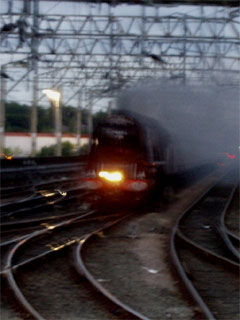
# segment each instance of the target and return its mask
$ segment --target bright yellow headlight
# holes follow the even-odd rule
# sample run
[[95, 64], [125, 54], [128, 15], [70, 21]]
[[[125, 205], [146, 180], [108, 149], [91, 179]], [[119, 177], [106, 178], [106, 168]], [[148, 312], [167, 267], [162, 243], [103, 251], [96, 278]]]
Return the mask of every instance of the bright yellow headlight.
[[98, 173], [99, 177], [100, 177], [112, 182], [119, 182], [123, 180], [123, 174], [121, 172], [117, 171], [112, 172], [106, 171], [101, 171]]

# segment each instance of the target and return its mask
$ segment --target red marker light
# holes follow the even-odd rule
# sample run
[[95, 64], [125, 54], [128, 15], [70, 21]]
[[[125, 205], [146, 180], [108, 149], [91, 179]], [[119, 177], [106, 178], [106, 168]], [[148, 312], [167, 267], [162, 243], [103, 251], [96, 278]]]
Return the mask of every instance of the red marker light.
[[236, 157], [234, 154], [232, 155], [228, 153], [224, 153], [227, 157], [231, 159], [235, 159]]

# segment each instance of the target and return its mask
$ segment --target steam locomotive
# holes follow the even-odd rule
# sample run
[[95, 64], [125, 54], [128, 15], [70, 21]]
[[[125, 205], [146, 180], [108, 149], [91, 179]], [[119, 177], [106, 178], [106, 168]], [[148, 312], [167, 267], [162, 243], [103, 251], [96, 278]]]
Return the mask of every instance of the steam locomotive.
[[[85, 180], [85, 188], [99, 195], [104, 199], [119, 200], [123, 199], [127, 200], [140, 199], [150, 194], [153, 190], [157, 190], [158, 194], [164, 194], [164, 191], [175, 185], [178, 177], [184, 172], [194, 167], [198, 168], [202, 166], [206, 166], [207, 159], [198, 159], [197, 163], [193, 158], [189, 162], [189, 157], [185, 157], [180, 151], [185, 149], [178, 139], [173, 139], [166, 129], [161, 126], [158, 121], [131, 111], [122, 110], [118, 110], [95, 128], [92, 138], [92, 145]], [[188, 145], [188, 140], [183, 142]]]
[[89, 163], [85, 178], [85, 187], [93, 192], [109, 199], [129, 199], [155, 193], [159, 197], [171, 189], [174, 191], [183, 185], [187, 186], [210, 171], [220, 167], [224, 170], [229, 163], [236, 162], [239, 156], [239, 93], [234, 90], [198, 85], [178, 85], [165, 79], [151, 82], [148, 78], [147, 82], [137, 84], [130, 88], [120, 92], [116, 100], [117, 110], [103, 122], [98, 125], [93, 132], [91, 152], [89, 158]]

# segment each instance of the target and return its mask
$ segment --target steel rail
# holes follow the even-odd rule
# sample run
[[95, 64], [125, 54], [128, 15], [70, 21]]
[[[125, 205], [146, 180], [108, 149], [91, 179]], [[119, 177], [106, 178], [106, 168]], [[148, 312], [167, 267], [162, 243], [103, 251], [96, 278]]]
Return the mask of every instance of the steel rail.
[[177, 227], [175, 226], [173, 230], [171, 235], [170, 246], [170, 251], [172, 260], [174, 265], [185, 285], [191, 294], [191, 295], [195, 301], [200, 307], [203, 313], [207, 319], [212, 320], [216, 320], [216, 319], [196, 289], [192, 283], [187, 276], [185, 271], [180, 261], [176, 248], [175, 243], [177, 235]]
[[179, 225], [182, 218], [189, 210], [205, 197], [205, 196], [218, 182], [214, 181], [207, 189], [208, 190], [204, 190], [202, 194], [199, 195], [188, 207], [178, 218], [172, 230], [170, 238], [170, 254], [174, 265], [185, 285], [191, 294], [196, 303], [199, 305], [203, 313], [206, 317], [207, 319], [216, 320], [216, 319], [213, 315], [208, 307], [205, 303], [192, 283], [187, 276], [181, 263], [176, 249], [175, 242], [178, 230]]
[[[17, 250], [29, 240], [32, 238], [49, 232], [49, 228], [34, 232], [30, 235], [18, 242], [10, 252], [8, 256], [6, 265], [4, 269], [0, 273], [1, 276], [5, 277], [9, 285], [18, 301], [24, 308], [28, 313], [38, 320], [45, 320], [32, 306], [27, 300], [21, 291], [15, 280], [13, 272], [19, 267], [27, 263], [31, 262], [55, 251], [51, 250], [52, 251], [45, 252], [36, 257], [27, 260], [14, 266], [12, 263], [13, 257]], [[60, 227], [67, 225], [80, 219], [95, 213], [93, 210], [79, 217], [63, 222], [51, 227], [50, 229], [53, 230]]]
[[[218, 314], [217, 318], [222, 319], [218, 310], [214, 304], [214, 299], [219, 301], [218, 292], [215, 297], [213, 293], [213, 303], [209, 302], [208, 297], [205, 293], [205, 282], [204, 285], [204, 291], [198, 283], [198, 278], [201, 277], [202, 273], [205, 270], [206, 274], [211, 271], [209, 269], [201, 269], [201, 261], [210, 263], [212, 267], [216, 266], [221, 266], [223, 271], [223, 266], [227, 276], [231, 279], [230, 284], [232, 281], [236, 281], [233, 291], [229, 292], [225, 297], [227, 301], [231, 294], [236, 294], [232, 297], [236, 304], [236, 302], [238, 289], [237, 282], [239, 278], [240, 265], [239, 264], [212, 252], [197, 245], [179, 232], [177, 235], [178, 247], [180, 249], [180, 253], [183, 248], [183, 251], [187, 250], [200, 259], [199, 261], [200, 265], [190, 265], [190, 269], [188, 269], [188, 265], [182, 264], [183, 272], [185, 276], [196, 290], [197, 295], [202, 299], [205, 306], [204, 311], [201, 306], [201, 308], [205, 315], [207, 319], [211, 320], [215, 319], [215, 314]], [[224, 275], [222, 279], [218, 279], [217, 282], [223, 281], [222, 286], [217, 290], [224, 292], [225, 286], [228, 282], [224, 281], [225, 277]], [[227, 303], [222, 296], [220, 299], [223, 305], [227, 305]], [[213, 312], [208, 308], [208, 303], [212, 309], [213, 307]], [[206, 308], [211, 312], [206, 315]], [[211, 284], [211, 277], [208, 277], [208, 280]], [[228, 309], [231, 314], [231, 306], [229, 306]], [[185, 279], [182, 278], [182, 279], [186, 286]], [[230, 319], [230, 317], [225, 316], [226, 319]], [[213, 282], [214, 280], [214, 270], [213, 272]], [[197, 290], [195, 286], [195, 280], [196, 282]], [[193, 293], [187, 287], [191, 294]], [[216, 267], [216, 274], [218, 274], [217, 269]], [[197, 271], [197, 275], [193, 273]], [[206, 283], [207, 288], [209, 284]], [[214, 291], [214, 286], [212, 288]], [[203, 299], [207, 302], [205, 303]], [[211, 288], [210, 292], [212, 292]], [[215, 282], [216, 285], [216, 279]]]
[[[28, 313], [38, 320], [45, 320], [32, 306], [27, 300], [21, 291], [15, 279], [13, 272], [19, 268], [25, 265], [43, 257], [50, 254], [58, 252], [70, 246], [75, 244], [77, 242], [81, 242], [84, 236], [74, 239], [66, 243], [58, 248], [58, 250], [47, 250], [36, 256], [27, 259], [21, 262], [14, 265], [12, 263], [13, 257], [17, 250], [28, 241], [35, 237], [49, 232], [49, 229], [45, 230], [37, 231], [23, 239], [15, 245], [8, 256], [7, 262], [4, 270], [0, 272], [0, 275], [6, 278], [10, 287], [13, 291], [20, 304], [21, 304]], [[54, 230], [55, 229], [60, 227], [69, 225], [71, 223], [75, 223], [79, 220], [85, 221], [82, 217], [87, 217], [95, 213], [95, 211], [91, 211], [80, 217], [66, 221], [55, 226]], [[113, 223], [107, 223], [107, 227]], [[121, 218], [116, 220], [123, 220], [122, 216]]]
[[[227, 235], [226, 230], [223, 223], [223, 217], [229, 206], [232, 200], [234, 194], [237, 187], [237, 183], [232, 185], [230, 184], [227, 189], [224, 189], [224, 196], [219, 195], [219, 182], [221, 186], [229, 176], [228, 174], [221, 178], [215, 187], [214, 185], [213, 190], [206, 194], [206, 198], [201, 201], [197, 207], [194, 206], [189, 212], [185, 214], [182, 220], [185, 220], [177, 228], [183, 228], [188, 233], [187, 237], [192, 236], [189, 233], [190, 228], [188, 224], [195, 226], [197, 222], [197, 228], [194, 236], [192, 233], [196, 243], [200, 242], [200, 246], [206, 247], [201, 238], [202, 230], [201, 232], [202, 227], [199, 223], [199, 219], [200, 219], [208, 223], [208, 228], [210, 228], [206, 230], [207, 237], [210, 231], [213, 237], [214, 236], [210, 243], [215, 244], [222, 240], [222, 244], [220, 254], [226, 255], [225, 250], [227, 248], [227, 256], [230, 254], [235, 261], [240, 262], [240, 256], [238, 252], [234, 247], [231, 242]], [[216, 213], [211, 211], [212, 209], [208, 202], [210, 196], [210, 199], [216, 199], [216, 193], [217, 191], [216, 208], [217, 208]], [[189, 217], [189, 215], [195, 210], [197, 210], [196, 213]], [[184, 227], [184, 222], [186, 219], [187, 227]], [[230, 171], [231, 177], [233, 172]], [[219, 213], [219, 209], [221, 210]], [[210, 215], [208, 214], [213, 213]]]
[[[85, 187], [79, 186], [79, 187], [70, 189], [66, 189], [65, 191], [68, 196], [63, 195], [62, 196], [58, 189], [50, 190], [48, 190], [56, 193], [50, 197], [46, 197], [42, 195], [37, 195], [36, 197], [32, 196], [26, 199], [22, 199], [13, 203], [9, 203], [1, 205], [0, 204], [0, 209], [3, 213], [1, 215], [1, 220], [7, 217], [7, 218], [14, 215], [14, 214], [23, 213], [30, 210], [40, 208], [45, 206], [49, 207], [52, 203], [51, 202], [57, 203], [61, 202], [66, 202], [73, 198], [76, 198], [76, 192], [83, 191]], [[82, 194], [83, 196], [87, 193], [86, 192]], [[15, 208], [16, 208], [15, 211], [11, 211]], [[78, 194], [77, 194], [78, 197], [80, 195]]]
[[89, 234], [81, 240], [75, 248], [73, 255], [74, 255], [75, 267], [80, 276], [85, 276], [90, 283], [102, 294], [111, 301], [132, 315], [138, 318], [139, 319], [146, 320], [150, 320], [149, 318], [136, 311], [127, 305], [120, 301], [117, 297], [113, 295], [101, 285], [87, 269], [83, 261], [83, 259], [81, 253], [88, 240], [92, 237], [96, 235], [100, 232], [108, 228], [109, 228], [118, 223], [129, 217], [131, 215], [127, 215], [127, 216], [121, 218], [115, 221], [110, 223], [106, 226], [103, 228], [101, 228], [94, 232]]
[[217, 260], [227, 264], [234, 268], [234, 270], [238, 272], [240, 271], [240, 267], [239, 263], [238, 263], [220, 255], [211, 251], [211, 250], [204, 248], [201, 246], [192, 241], [188, 238], [179, 230], [178, 230], [176, 234], [177, 237], [181, 239], [184, 243], [186, 243], [191, 247], [207, 256], [209, 258], [210, 256]]
[[[31, 232], [13, 239], [8, 240], [0, 243], [0, 249], [1, 251], [1, 247], [7, 246], [12, 244], [16, 242], [18, 242], [26, 238], [32, 234], [33, 232], [33, 231]], [[111, 218], [116, 216], [115, 214], [111, 215], [108, 214], [107, 216], [99, 217], [84, 219], [83, 220], [80, 216], [79, 218], [81, 218], [81, 222], [91, 222], [95, 220], [99, 220], [98, 221], [102, 219], [102, 220]], [[41, 227], [44, 227], [43, 230], [51, 228], [53, 226], [47, 224], [41, 224]], [[72, 225], [79, 222], [77, 220], [73, 222], [71, 222]], [[30, 228], [28, 228], [23, 229], [26, 230]], [[39, 231], [41, 230], [37, 230], [35, 232]], [[13, 231], [15, 230], [10, 230]], [[32, 231], [32, 228], [31, 229]]]
[[76, 164], [71, 163], [67, 164], [63, 164], [45, 165], [37, 165], [33, 166], [17, 168], [1, 168], [1, 174], [6, 173], [19, 172], [34, 171], [38, 170], [43, 171], [51, 171], [54, 169], [64, 170], [65, 169], [70, 169], [71, 171], [75, 170], [84, 165], [83, 163], [81, 164]]
[[227, 229], [226, 228], [226, 233], [227, 233], [229, 238], [233, 245], [239, 248], [240, 246], [240, 238], [233, 233]]
[[[190, 211], [191, 211], [194, 206], [202, 200], [211, 189], [218, 185], [219, 181], [225, 177], [230, 173], [230, 169], [227, 174], [223, 174], [220, 179], [212, 184], [195, 200], [193, 202], [178, 218], [172, 230], [170, 241], [170, 253], [173, 263], [175, 267], [186, 287], [190, 293], [195, 302], [199, 305], [203, 313], [207, 319], [212, 320], [216, 320], [216, 319], [211, 311], [204, 301], [191, 281], [187, 276], [182, 264], [181, 264], [179, 256], [177, 252], [175, 243], [177, 236], [181, 236], [181, 232], [178, 229], [181, 221], [184, 216]], [[201, 247], [194, 244], [196, 248], [200, 249]], [[180, 238], [185, 238], [184, 235]], [[190, 243], [192, 241], [187, 241]], [[235, 264], [232, 261], [230, 262]], [[217, 256], [219, 255], [214, 255]]]
[[[27, 312], [32, 315], [32, 316], [38, 320], [44, 320], [44, 319], [32, 306], [27, 300], [23, 294], [15, 281], [13, 273], [11, 269], [11, 264], [13, 256], [15, 252], [13, 249], [8, 257], [6, 268], [6, 270], [0, 274], [5, 276], [8, 282], [10, 287], [13, 291], [15, 295], [15, 296]], [[15, 246], [15, 250], [17, 250], [23, 243], [27, 241], [30, 237], [21, 241]]]
[[[20, 242], [16, 244], [16, 245], [11, 251], [11, 252], [10, 256], [14, 254], [17, 250], [19, 246], [20, 245], [24, 244], [26, 240], [28, 240], [37, 236], [43, 235], [44, 234], [49, 233], [49, 231], [53, 232], [62, 227], [67, 226], [76, 222], [78, 222], [84, 218], [88, 217], [91, 215], [95, 214], [97, 212], [94, 210], [89, 210], [89, 211], [83, 214], [79, 217], [77, 217], [60, 222], [55, 224], [43, 226], [46, 228], [39, 230], [37, 230], [35, 231], [30, 234], [26, 235], [23, 239], [21, 238]], [[10, 259], [8, 259], [8, 264], [7, 262], [6, 269], [7, 269], [11, 268], [11, 264], [12, 258]], [[0, 272], [1, 275], [4, 271], [4, 270]]]
[[219, 229], [218, 230], [220, 234], [224, 239], [224, 240], [228, 245], [229, 250], [231, 250], [234, 255], [240, 260], [240, 254], [238, 250], [234, 247], [231, 240], [229, 239], [231, 238], [235, 240], [239, 239], [238, 240], [238, 247], [240, 239], [233, 235], [228, 229], [225, 224], [225, 222], [227, 211], [228, 208], [238, 187], [238, 182], [235, 187], [232, 191], [231, 195], [228, 202], [225, 207], [223, 212], [221, 216], [220, 225]]
[[[82, 213], [79, 212], [71, 212], [73, 213], [63, 214], [58, 216], [56, 215], [54, 216], [40, 217], [33, 219], [27, 219], [19, 220], [12, 222], [10, 222], [0, 223], [0, 227], [2, 228], [7, 227], [17, 227], [22, 225], [24, 226], [28, 224], [38, 223], [43, 222], [41, 225], [45, 222], [53, 220], [58, 220], [60, 219], [73, 217], [78, 215]], [[0, 243], [0, 247], [4, 244]]]

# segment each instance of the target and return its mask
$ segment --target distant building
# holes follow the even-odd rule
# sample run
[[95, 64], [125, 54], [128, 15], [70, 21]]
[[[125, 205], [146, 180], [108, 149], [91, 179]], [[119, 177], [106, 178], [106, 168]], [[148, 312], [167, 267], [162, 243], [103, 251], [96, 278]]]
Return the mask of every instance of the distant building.
[[[5, 139], [4, 143], [6, 148], [10, 148], [15, 156], [24, 157], [28, 157], [31, 153], [31, 134], [23, 132], [5, 132]], [[54, 134], [48, 133], [37, 133], [37, 152], [39, 152], [42, 147], [51, 145], [56, 144], [56, 138]], [[68, 141], [77, 147], [77, 134], [68, 134], [62, 133], [62, 142]], [[82, 134], [80, 142], [80, 147], [88, 143], [88, 137], [86, 134]]]

